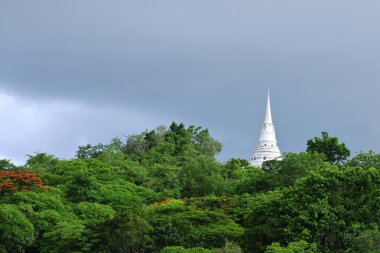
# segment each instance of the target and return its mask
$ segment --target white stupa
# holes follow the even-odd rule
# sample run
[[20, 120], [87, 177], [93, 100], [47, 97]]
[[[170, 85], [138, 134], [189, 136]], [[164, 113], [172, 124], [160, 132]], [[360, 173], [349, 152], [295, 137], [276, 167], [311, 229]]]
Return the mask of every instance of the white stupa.
[[269, 91], [268, 90], [268, 94], [266, 112], [264, 122], [261, 131], [259, 140], [257, 146], [251, 159], [250, 165], [257, 167], [262, 167], [263, 161], [274, 160], [281, 160], [281, 153], [277, 144], [274, 125], [273, 126], [271, 111]]

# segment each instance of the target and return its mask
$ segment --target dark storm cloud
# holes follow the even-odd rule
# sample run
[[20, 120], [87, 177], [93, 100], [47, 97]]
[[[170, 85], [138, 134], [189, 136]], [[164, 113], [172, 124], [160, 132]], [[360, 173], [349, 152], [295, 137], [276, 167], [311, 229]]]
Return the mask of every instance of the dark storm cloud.
[[[380, 35], [377, 31], [380, 24], [380, 2], [374, 1], [207, 1], [0, 1], [0, 84], [5, 94], [42, 103], [69, 104], [86, 104], [86, 110], [73, 110], [76, 128], [70, 128], [73, 119], [61, 122], [59, 126], [47, 127], [39, 139], [50, 139], [47, 152], [64, 154], [48, 130], [57, 129], [68, 135], [68, 130], [86, 136], [89, 120], [81, 120], [85, 111], [100, 110], [109, 117], [95, 116], [92, 127], [95, 134], [82, 140], [92, 142], [103, 141], [111, 135], [128, 134], [138, 129], [136, 122], [140, 122], [141, 131], [148, 127], [176, 120], [208, 127], [215, 136], [225, 144], [221, 160], [235, 156], [248, 158], [256, 143], [263, 117], [267, 85], [271, 88], [274, 119], [277, 126], [280, 148], [284, 151], [299, 151], [304, 149], [307, 140], [325, 129], [342, 138], [356, 151], [380, 148], [376, 140], [380, 137], [380, 133], [376, 128], [380, 120], [372, 111], [380, 105], [377, 95], [380, 89], [379, 83]], [[116, 127], [99, 126], [100, 120], [115, 122]], [[36, 141], [28, 141], [29, 150], [35, 150]], [[78, 144], [78, 140], [67, 138], [67, 142]]]

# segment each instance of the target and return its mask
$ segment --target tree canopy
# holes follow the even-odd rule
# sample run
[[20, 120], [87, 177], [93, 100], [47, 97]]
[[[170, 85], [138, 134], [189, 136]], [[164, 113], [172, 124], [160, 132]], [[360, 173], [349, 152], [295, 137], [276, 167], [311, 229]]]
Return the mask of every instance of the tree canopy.
[[334, 164], [336, 163], [340, 163], [346, 160], [350, 155], [350, 150], [346, 147], [345, 143], [339, 143], [338, 138], [336, 137], [330, 137], [328, 133], [329, 132], [322, 132], [322, 138], [318, 137], [314, 137], [314, 139], [311, 139], [307, 141], [307, 151], [310, 152], [314, 152], [318, 153], [323, 154], [326, 156], [327, 161], [328, 161]]
[[123, 138], [114, 138], [109, 143], [88, 144], [78, 147], [75, 158], [64, 160], [47, 153], [37, 153], [29, 155], [25, 166], [17, 166], [8, 160], [0, 160], [0, 253], [39, 252], [150, 253], [176, 253], [185, 252], [212, 253], [232, 252], [295, 253], [332, 252], [336, 253], [359, 252], [370, 253], [379, 252], [380, 190], [380, 155], [372, 151], [359, 153], [349, 160], [350, 152], [343, 143], [323, 132], [321, 136], [307, 141], [307, 148], [304, 152], [283, 154], [283, 161], [267, 161], [265, 170], [249, 166], [248, 160], [234, 158], [222, 163], [215, 158], [223, 146], [212, 137], [207, 129], [173, 122], [169, 127], [162, 126]]

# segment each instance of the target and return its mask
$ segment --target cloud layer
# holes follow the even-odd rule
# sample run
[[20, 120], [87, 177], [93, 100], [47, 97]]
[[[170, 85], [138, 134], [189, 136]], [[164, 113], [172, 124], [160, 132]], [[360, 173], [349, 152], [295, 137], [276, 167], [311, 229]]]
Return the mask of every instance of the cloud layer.
[[0, 92], [0, 115], [2, 115], [2, 123], [0, 126], [1, 137], [0, 152], [0, 158], [6, 159], [10, 159], [18, 164], [24, 164], [27, 154], [32, 155], [36, 152], [47, 152], [68, 159], [73, 157], [78, 146], [90, 143], [94, 144], [98, 142], [106, 143], [115, 137], [125, 138], [128, 134], [141, 132], [145, 128], [153, 128], [159, 120], [156, 116], [124, 108], [101, 106], [91, 106], [70, 101], [37, 101], [16, 97]]
[[20, 161], [33, 151], [44, 151], [66, 157], [73, 155], [77, 145], [107, 141], [113, 137], [139, 132], [157, 125], [177, 121], [204, 126], [210, 129], [212, 134], [225, 145], [220, 160], [236, 157], [248, 158], [255, 147], [264, 113], [267, 85], [271, 89], [274, 121], [277, 127], [279, 144], [282, 151], [300, 151], [305, 149], [306, 140], [326, 130], [344, 140], [355, 151], [372, 149], [378, 152], [380, 132], [377, 128], [380, 122], [375, 110], [380, 106], [379, 100], [380, 34], [376, 32], [380, 24], [380, 3], [376, 1], [327, 1], [307, 2], [299, 0], [285, 1], [106, 1], [54, 1], [4, 1], [0, 3], [0, 75], [1, 101], [0, 116], [6, 119], [0, 129], [0, 155]]

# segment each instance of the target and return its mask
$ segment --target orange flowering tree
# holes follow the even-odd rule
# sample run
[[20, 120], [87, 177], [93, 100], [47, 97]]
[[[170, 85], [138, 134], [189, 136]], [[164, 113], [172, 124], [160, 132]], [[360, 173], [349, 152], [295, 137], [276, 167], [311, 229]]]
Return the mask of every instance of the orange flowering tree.
[[166, 198], [168, 199], [163, 200], [165, 201], [159, 202], [154, 203], [154, 205], [160, 206], [165, 205], [171, 201], [172, 200], [174, 199], [172, 198]]
[[11, 193], [11, 192], [20, 191], [28, 192], [37, 190], [38, 188], [43, 190], [49, 188], [43, 184], [39, 174], [35, 173], [31, 173], [25, 170], [0, 170], [0, 194]]

